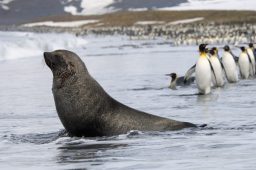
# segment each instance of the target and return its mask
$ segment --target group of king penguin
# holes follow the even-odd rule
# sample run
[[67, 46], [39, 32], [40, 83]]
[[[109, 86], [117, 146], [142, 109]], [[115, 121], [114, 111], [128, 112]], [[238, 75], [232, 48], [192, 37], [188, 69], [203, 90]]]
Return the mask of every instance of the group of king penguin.
[[172, 89], [176, 89], [176, 83], [182, 81], [182, 84], [185, 85], [190, 84], [194, 79], [190, 76], [195, 72], [195, 79], [199, 94], [210, 94], [212, 87], [223, 87], [225, 83], [225, 78], [230, 83], [234, 83], [238, 82], [239, 78], [239, 74], [241, 79], [255, 78], [255, 63], [256, 51], [254, 47], [253, 43], [249, 43], [248, 47], [242, 46], [238, 46], [241, 50], [239, 57], [235, 56], [228, 45], [224, 46], [224, 53], [221, 59], [218, 53], [218, 48], [214, 47], [210, 49], [206, 48], [208, 44], [199, 44], [199, 57], [195, 65], [192, 66], [186, 73], [184, 77], [179, 80], [176, 73], [166, 74], [172, 77], [171, 83], [169, 87]]

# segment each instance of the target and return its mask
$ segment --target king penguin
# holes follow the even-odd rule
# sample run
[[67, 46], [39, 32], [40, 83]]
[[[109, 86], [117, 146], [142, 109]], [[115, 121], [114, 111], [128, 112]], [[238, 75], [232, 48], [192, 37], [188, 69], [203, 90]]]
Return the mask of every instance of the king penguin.
[[[195, 71], [196, 82], [199, 93], [200, 94], [209, 94], [211, 91], [211, 83], [212, 79], [211, 74], [212, 69], [211, 64], [209, 60], [209, 57], [206, 52], [206, 48], [207, 44], [200, 44], [199, 49], [199, 53], [200, 55], [198, 60], [196, 64], [192, 67], [189, 70], [186, 74], [184, 78], [184, 81], [188, 80], [189, 76]], [[189, 71], [189, 75], [188, 73]]]
[[254, 48], [253, 43], [249, 43], [249, 47], [247, 48], [247, 52], [249, 56], [251, 61], [250, 66], [250, 76], [253, 77], [254, 77], [255, 73], [255, 61]]
[[225, 46], [224, 47], [224, 51], [223, 56], [221, 60], [222, 64], [223, 64], [223, 68], [226, 75], [226, 77], [229, 83], [236, 83], [238, 80], [238, 72], [236, 64], [234, 57], [235, 59], [235, 57], [231, 51], [229, 46], [227, 45]]
[[178, 77], [176, 73], [169, 73], [171, 74], [166, 74], [166, 76], [170, 76], [171, 77], [171, 81], [169, 87], [170, 89], [177, 90], [176, 85], [179, 86], [187, 86], [193, 83], [195, 79], [195, 77], [190, 77], [185, 83], [184, 80], [184, 76], [180, 77]]
[[238, 63], [240, 71], [240, 75], [242, 79], [248, 79], [250, 74], [250, 58], [245, 47], [241, 46], [243, 47], [240, 47], [241, 51], [242, 51], [239, 57]]
[[209, 59], [211, 63], [213, 69], [212, 74], [212, 80], [213, 86], [220, 87], [222, 87], [224, 84], [223, 74], [222, 67], [220, 61], [218, 57], [218, 49], [215, 47], [214, 47], [209, 51], [210, 55], [210, 59]]

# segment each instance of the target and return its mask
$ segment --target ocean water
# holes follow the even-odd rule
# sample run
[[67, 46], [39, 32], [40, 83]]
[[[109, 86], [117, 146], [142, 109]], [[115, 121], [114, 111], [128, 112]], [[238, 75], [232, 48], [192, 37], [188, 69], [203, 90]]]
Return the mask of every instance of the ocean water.
[[[178, 87], [178, 91], [168, 89], [170, 79], [164, 74], [174, 72], [183, 76], [187, 69], [194, 64], [198, 56], [197, 47], [193, 46], [172, 47], [169, 42], [162, 40], [130, 40], [126, 37], [79, 37], [79, 41], [84, 43], [77, 43], [77, 37], [59, 34], [33, 34], [34, 39], [29, 42], [18, 33], [7, 33], [1, 32], [0, 44], [10, 44], [6, 46], [1, 46], [0, 55], [0, 169], [102, 169], [163, 169], [188, 170], [223, 169], [250, 170], [256, 168], [256, 115], [255, 111], [256, 98], [255, 94], [256, 86], [256, 79], [242, 80], [235, 84], [226, 84], [224, 88], [213, 89], [211, 94], [203, 96], [194, 95], [198, 92], [195, 84], [187, 87]], [[206, 123], [208, 127], [165, 132], [128, 132], [119, 136], [87, 138], [68, 137], [63, 131], [63, 127], [57, 115], [51, 90], [52, 80], [52, 74], [44, 62], [41, 52], [55, 49], [56, 43], [58, 48], [63, 48], [71, 50], [79, 54], [93, 77], [98, 81], [111, 96], [125, 104], [140, 110], [168, 118], [200, 124]], [[36, 50], [35, 55], [26, 56], [19, 48], [31, 55], [30, 50]], [[69, 46], [61, 41], [72, 42]], [[22, 42], [23, 38], [25, 43], [17, 44], [18, 40]], [[12, 52], [9, 58], [7, 51]], [[45, 44], [38, 47], [38, 43]]]

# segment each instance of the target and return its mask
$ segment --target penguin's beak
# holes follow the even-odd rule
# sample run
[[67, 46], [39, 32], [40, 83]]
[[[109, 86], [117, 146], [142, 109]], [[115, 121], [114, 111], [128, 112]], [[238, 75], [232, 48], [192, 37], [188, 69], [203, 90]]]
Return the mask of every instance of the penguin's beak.
[[171, 74], [165, 74], [165, 76], [171, 76]]

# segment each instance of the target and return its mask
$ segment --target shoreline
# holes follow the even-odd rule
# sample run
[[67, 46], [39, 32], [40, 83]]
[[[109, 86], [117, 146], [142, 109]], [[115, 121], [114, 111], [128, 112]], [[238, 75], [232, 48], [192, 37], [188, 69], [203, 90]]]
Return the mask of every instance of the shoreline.
[[[111, 35], [109, 36], [122, 35], [130, 37], [130, 39], [151, 39], [162, 38], [166, 40], [172, 40], [174, 46], [181, 45], [197, 45], [201, 43], [218, 44], [231, 44], [233, 45], [251, 42], [256, 42], [256, 11], [198, 11], [192, 10], [194, 11], [149, 11], [127, 12], [119, 12], [103, 15], [81, 16], [59, 16], [43, 18], [33, 22], [19, 25], [4, 25], [0, 26], [0, 31], [19, 31], [43, 33], [61, 33], [65, 32], [73, 34], [77, 36], [93, 35], [102, 36]], [[69, 26], [78, 21], [86, 23], [78, 26]], [[52, 26], [42, 25], [45, 23], [51, 23]]]

